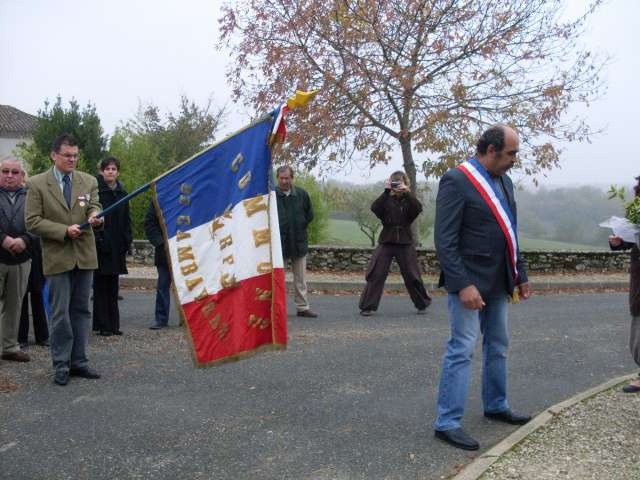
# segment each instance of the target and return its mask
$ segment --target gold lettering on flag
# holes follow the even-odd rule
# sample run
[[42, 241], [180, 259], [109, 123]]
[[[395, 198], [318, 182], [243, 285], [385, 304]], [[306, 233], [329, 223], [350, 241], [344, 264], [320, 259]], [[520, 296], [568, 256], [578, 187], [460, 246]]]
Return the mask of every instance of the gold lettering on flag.
[[253, 314], [251, 314], [248, 320], [248, 323], [249, 327], [253, 327], [254, 328], [256, 327], [262, 330], [268, 327], [270, 322], [269, 323], [269, 319], [259, 317]]
[[230, 234], [225, 237], [221, 239], [219, 244], [220, 246], [220, 250], [222, 250], [232, 245], [233, 244], [232, 235]]
[[195, 258], [192, 247], [190, 246], [186, 246], [188, 247], [178, 247], [178, 262], [181, 262], [187, 260], [194, 260]]
[[190, 197], [186, 195], [182, 195], [182, 193], [179, 197], [179, 201], [178, 201], [180, 205], [186, 206], [190, 205]]
[[251, 172], [249, 171], [240, 179], [238, 183], [238, 188], [243, 189], [250, 183], [252, 176]]
[[225, 257], [224, 257], [221, 263], [234, 264], [234, 257], [233, 255], [229, 255]]
[[264, 290], [260, 288], [256, 288], [256, 295], [255, 299], [261, 301], [270, 301], [272, 297], [272, 291], [270, 290]]
[[191, 234], [187, 232], [183, 232], [178, 230], [176, 233], [176, 239], [177, 241], [181, 241], [188, 238], [191, 238]]
[[195, 298], [196, 301], [201, 301], [208, 297], [209, 294], [205, 287], [200, 294], [196, 297]]
[[215, 302], [210, 300], [202, 307], [202, 312], [205, 317], [209, 317], [213, 312], [215, 308]]
[[225, 209], [222, 216], [226, 218], [231, 219], [232, 217], [232, 204], [229, 204]]
[[187, 195], [190, 195], [192, 192], [192, 187], [190, 184], [182, 183], [180, 187], [180, 193]]
[[225, 322], [221, 322], [221, 315], [217, 314], [214, 318], [209, 321], [209, 324], [212, 329], [213, 330], [218, 332], [218, 336], [220, 340], [224, 339], [224, 338], [229, 330], [229, 325]]
[[271, 273], [272, 269], [272, 264], [269, 262], [259, 262], [256, 267], [256, 271], [260, 274], [264, 274]]
[[191, 224], [191, 220], [189, 215], [179, 215], [177, 218], [177, 224], [180, 225], [189, 225]]
[[262, 211], [268, 210], [268, 205], [264, 201], [264, 197], [260, 196], [261, 197], [256, 197], [242, 201], [245, 208], [246, 216], [250, 217], [256, 213]]
[[232, 162], [230, 167], [231, 171], [235, 173], [239, 171], [239, 166], [244, 160], [242, 153], [238, 153]]
[[239, 284], [236, 279], [235, 275], [227, 273], [223, 273], [220, 280], [222, 288], [235, 288], [239, 286]]
[[186, 285], [189, 290], [190, 291], [191, 291], [199, 284], [203, 282], [203, 278], [200, 276], [193, 279], [186, 279], [185, 282]]
[[255, 246], [258, 247], [264, 244], [270, 244], [270, 231], [268, 227], [263, 229], [257, 230], [252, 229], [252, 232]]
[[197, 263], [193, 262], [187, 265], [181, 265], [180, 268], [183, 275], [184, 276], [197, 272], [198, 268]]
[[213, 221], [211, 225], [211, 237], [214, 238], [216, 231], [223, 228], [224, 224], [221, 219], [223, 217], [216, 217]]

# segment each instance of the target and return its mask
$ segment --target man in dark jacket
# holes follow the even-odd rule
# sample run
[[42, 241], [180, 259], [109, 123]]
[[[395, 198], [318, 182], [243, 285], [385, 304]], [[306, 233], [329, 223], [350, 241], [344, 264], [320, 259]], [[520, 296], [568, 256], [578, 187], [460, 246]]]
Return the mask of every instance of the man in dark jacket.
[[144, 218], [144, 227], [145, 235], [155, 249], [154, 256], [154, 261], [158, 275], [156, 289], [155, 316], [154, 322], [150, 327], [153, 331], [168, 327], [168, 322], [170, 310], [170, 295], [171, 277], [164, 245], [164, 240], [160, 224], [155, 209], [153, 202], [151, 202]]
[[25, 171], [22, 163], [19, 159], [12, 157], [7, 157], [0, 164], [0, 319], [0, 328], [2, 340], [2, 359], [11, 361], [26, 362], [30, 360], [29, 355], [21, 351], [18, 342], [18, 331], [23, 297], [26, 292], [31, 263], [30, 255], [31, 235], [27, 233], [24, 220], [24, 212], [26, 192], [23, 187]]
[[280, 166], [276, 172], [278, 185], [276, 191], [279, 225], [283, 257], [291, 261], [292, 270], [294, 281], [294, 299], [299, 317], [316, 318], [317, 314], [312, 311], [309, 306], [305, 276], [306, 268], [306, 256], [308, 249], [307, 227], [313, 219], [313, 212], [311, 203], [308, 193], [301, 188], [293, 186], [293, 169], [289, 166]]
[[363, 316], [370, 316], [377, 310], [392, 260], [395, 258], [399, 266], [406, 287], [411, 299], [419, 314], [424, 314], [432, 301], [425, 289], [418, 263], [414, 239], [411, 230], [411, 225], [422, 211], [422, 206], [418, 199], [410, 191], [409, 180], [403, 171], [395, 171], [385, 183], [385, 191], [371, 204], [371, 211], [382, 221], [383, 228], [379, 236], [378, 245], [373, 253], [366, 272], [366, 286], [360, 298], [359, 307]]
[[525, 424], [531, 417], [511, 411], [506, 392], [508, 336], [507, 328], [508, 300], [516, 288], [521, 298], [526, 299], [530, 294], [525, 267], [518, 249], [516, 232], [517, 216], [513, 185], [506, 173], [515, 163], [519, 149], [519, 138], [514, 129], [498, 124], [484, 132], [478, 141], [476, 156], [446, 173], [440, 181], [436, 204], [434, 239], [441, 270], [440, 286], [444, 285], [448, 293], [448, 307], [451, 335], [446, 348], [441, 372], [435, 429], [436, 437], [456, 447], [468, 450], [478, 450], [479, 443], [464, 432], [461, 425], [471, 374], [471, 361], [479, 334], [483, 334], [483, 349], [482, 398], [485, 416], [493, 420], [514, 424]]

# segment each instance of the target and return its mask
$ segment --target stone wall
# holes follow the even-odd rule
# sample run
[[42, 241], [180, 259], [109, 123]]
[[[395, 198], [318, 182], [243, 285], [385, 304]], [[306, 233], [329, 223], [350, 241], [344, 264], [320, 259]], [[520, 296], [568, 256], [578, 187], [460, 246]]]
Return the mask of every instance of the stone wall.
[[[541, 274], [548, 273], [618, 272], [628, 270], [629, 262], [629, 256], [627, 252], [595, 251], [527, 251], [522, 254], [528, 266], [528, 271]], [[364, 247], [349, 247], [311, 246], [307, 260], [307, 269], [314, 271], [335, 271], [364, 272], [373, 249]], [[153, 265], [153, 247], [145, 240], [134, 240], [133, 262], [140, 264]], [[439, 271], [438, 262], [435, 255], [435, 251], [430, 249], [418, 249], [418, 259], [423, 272], [433, 274]], [[392, 266], [392, 270], [398, 270], [395, 261]]]

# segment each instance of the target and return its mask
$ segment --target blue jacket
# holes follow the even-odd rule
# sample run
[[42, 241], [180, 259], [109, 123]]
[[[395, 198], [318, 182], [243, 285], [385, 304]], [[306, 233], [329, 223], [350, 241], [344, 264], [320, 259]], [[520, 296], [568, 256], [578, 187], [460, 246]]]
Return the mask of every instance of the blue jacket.
[[[437, 196], [434, 235], [436, 250], [441, 269], [439, 286], [444, 286], [449, 293], [456, 292], [470, 285], [475, 285], [483, 297], [487, 298], [512, 293], [516, 285], [513, 275], [513, 268], [507, 252], [507, 244], [503, 232], [488, 205], [462, 171], [451, 168], [441, 179]], [[517, 214], [512, 181], [506, 174], [500, 178], [513, 217], [517, 223]], [[526, 268], [518, 251], [517, 266], [519, 273], [518, 284], [527, 283]]]

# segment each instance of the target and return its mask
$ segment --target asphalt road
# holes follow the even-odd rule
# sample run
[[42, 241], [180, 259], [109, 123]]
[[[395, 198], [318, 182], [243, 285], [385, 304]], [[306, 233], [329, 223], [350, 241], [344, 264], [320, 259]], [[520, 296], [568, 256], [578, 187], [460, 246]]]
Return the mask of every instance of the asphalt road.
[[[0, 470], [2, 478], [13, 479], [430, 479], [446, 478], [474, 456], [434, 440], [432, 426], [441, 358], [448, 333], [445, 296], [436, 297], [426, 316], [417, 316], [407, 296], [386, 296], [376, 317], [359, 317], [356, 296], [314, 296], [311, 305], [321, 316], [317, 319], [289, 318], [289, 345], [286, 351], [261, 354], [247, 360], [210, 369], [194, 369], [187, 340], [178, 326], [162, 331], [148, 331], [154, 299], [149, 292], [125, 291], [121, 309], [124, 337], [91, 337], [90, 361], [104, 376], [96, 381], [73, 378], [66, 388], [53, 385], [48, 350], [32, 345], [33, 361], [27, 364], [0, 362], [0, 379], [18, 386], [14, 392], [0, 393]], [[627, 350], [628, 314], [625, 293], [538, 296], [511, 308], [510, 399], [513, 408], [534, 414], [574, 394], [635, 369]], [[481, 453], [516, 429], [483, 419], [480, 399], [478, 351], [464, 425], [481, 443]]]

